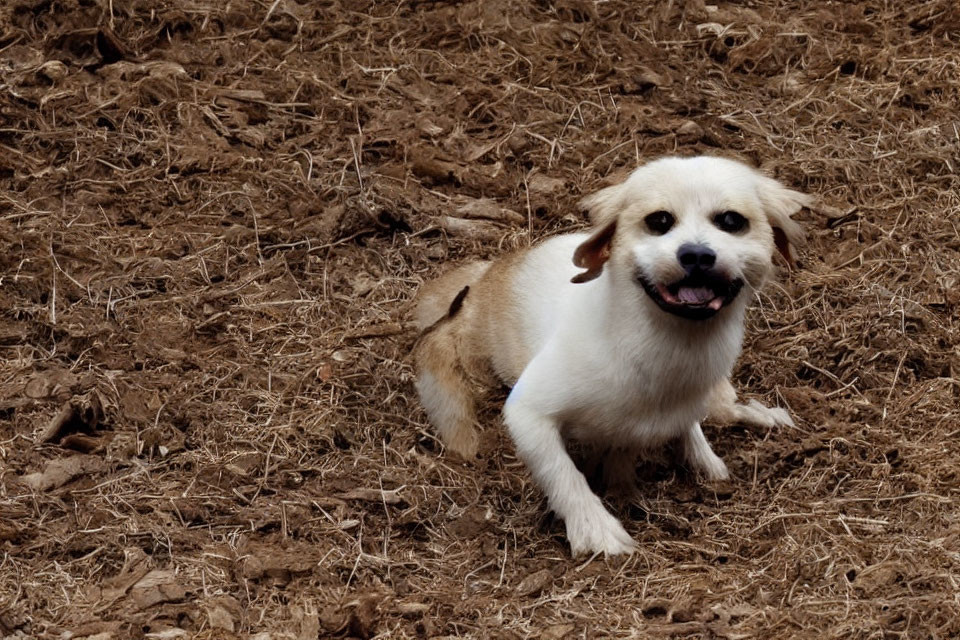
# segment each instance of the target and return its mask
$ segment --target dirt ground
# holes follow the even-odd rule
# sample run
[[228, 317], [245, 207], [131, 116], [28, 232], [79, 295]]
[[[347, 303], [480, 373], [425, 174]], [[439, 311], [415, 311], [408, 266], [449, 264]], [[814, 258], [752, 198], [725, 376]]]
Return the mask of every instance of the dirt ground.
[[[837, 2], [765, 0], [712, 6], [700, 1], [160, 0], [5, 0], [0, 7], [0, 638], [591, 638], [952, 638], [960, 633], [960, 6], [954, 0]], [[710, 487], [667, 458], [641, 464], [638, 499], [607, 498], [641, 547], [630, 559], [571, 559], [561, 523], [552, 519], [500, 426], [498, 390], [485, 402], [482, 456], [469, 465], [445, 454], [431, 433], [411, 385], [409, 301], [423, 281], [466, 257], [489, 256], [586, 223], [576, 201], [647, 158], [701, 152], [740, 156], [820, 201], [799, 216], [810, 236], [798, 266], [756, 299], [735, 381], [745, 395], [790, 408], [798, 427], [771, 431], [707, 425], [708, 435], [736, 478]]]

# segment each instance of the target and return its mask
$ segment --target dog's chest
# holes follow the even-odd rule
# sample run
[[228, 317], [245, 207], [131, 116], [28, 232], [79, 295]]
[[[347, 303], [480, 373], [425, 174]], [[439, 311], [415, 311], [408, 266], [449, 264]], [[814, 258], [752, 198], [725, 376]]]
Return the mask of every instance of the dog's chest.
[[704, 416], [710, 391], [729, 371], [733, 358], [723, 350], [711, 350], [685, 354], [648, 348], [645, 359], [634, 365], [625, 365], [623, 360], [611, 359], [594, 362], [582, 371], [580, 380], [574, 384], [579, 390], [569, 398], [562, 419], [567, 435], [579, 440], [601, 440], [641, 447], [658, 444], [681, 435]]
[[686, 385], [682, 388], [669, 388], [650, 380], [648, 386], [626, 384], [622, 381], [608, 379], [606, 385], [597, 385], [591, 397], [578, 404], [569, 407], [562, 417], [566, 433], [577, 440], [601, 440], [637, 446], [657, 444], [680, 435], [704, 416], [708, 389], [697, 385]]

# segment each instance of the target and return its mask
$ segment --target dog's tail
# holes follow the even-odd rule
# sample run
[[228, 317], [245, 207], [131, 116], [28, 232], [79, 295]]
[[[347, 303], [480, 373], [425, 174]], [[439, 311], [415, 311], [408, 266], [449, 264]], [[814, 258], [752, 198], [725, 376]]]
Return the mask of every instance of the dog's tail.
[[417, 296], [415, 303], [414, 320], [418, 329], [424, 330], [451, 314], [451, 305], [464, 288], [475, 284], [485, 274], [491, 263], [487, 261], [474, 261], [461, 266], [444, 275], [438, 279], [423, 286]]

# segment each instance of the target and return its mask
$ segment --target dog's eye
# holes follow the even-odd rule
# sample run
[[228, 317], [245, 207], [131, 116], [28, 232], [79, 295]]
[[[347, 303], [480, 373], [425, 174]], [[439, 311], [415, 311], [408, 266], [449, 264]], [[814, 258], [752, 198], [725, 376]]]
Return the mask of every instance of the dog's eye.
[[716, 226], [723, 231], [730, 233], [737, 233], [746, 230], [749, 225], [748, 220], [742, 215], [735, 211], [726, 211], [713, 217], [713, 221]]
[[675, 220], [674, 216], [668, 212], [664, 211], [657, 211], [646, 216], [644, 220], [650, 231], [658, 235], [662, 235], [668, 232], [674, 224]]

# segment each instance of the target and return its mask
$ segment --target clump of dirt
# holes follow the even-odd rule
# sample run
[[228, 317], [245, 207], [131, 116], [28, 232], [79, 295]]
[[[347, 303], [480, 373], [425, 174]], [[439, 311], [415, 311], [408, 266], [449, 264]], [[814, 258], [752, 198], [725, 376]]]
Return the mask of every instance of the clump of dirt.
[[[950, 637], [960, 632], [953, 605], [960, 547], [958, 330], [960, 289], [958, 82], [960, 11], [953, 0], [721, 4], [608, 1], [214, 2], [210, 0], [13, 0], [0, 7], [0, 457], [0, 638], [249, 637], [261, 638], [394, 637]], [[473, 465], [446, 456], [431, 433], [411, 387], [409, 301], [419, 285], [459, 259], [487, 257], [585, 223], [576, 201], [647, 158], [706, 152], [740, 157], [820, 199], [802, 218], [810, 239], [799, 266], [757, 298], [736, 380], [743, 391], [789, 407], [799, 426], [769, 433], [735, 427], [709, 433], [737, 479], [726, 489], [702, 486], [683, 469], [654, 461], [640, 469], [641, 495], [631, 503], [611, 499], [641, 550], [628, 560], [575, 560], [499, 426], [497, 393], [485, 404], [484, 456]]]

